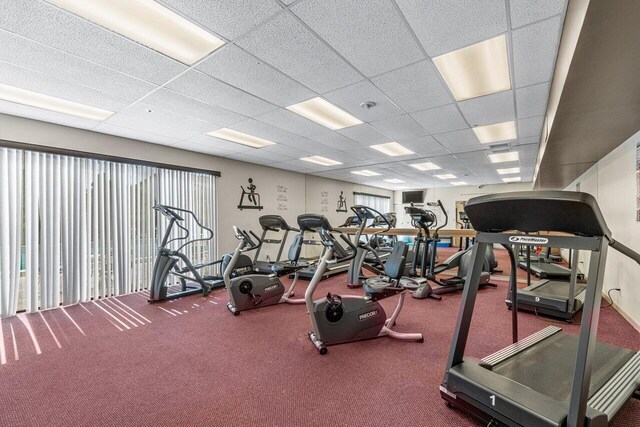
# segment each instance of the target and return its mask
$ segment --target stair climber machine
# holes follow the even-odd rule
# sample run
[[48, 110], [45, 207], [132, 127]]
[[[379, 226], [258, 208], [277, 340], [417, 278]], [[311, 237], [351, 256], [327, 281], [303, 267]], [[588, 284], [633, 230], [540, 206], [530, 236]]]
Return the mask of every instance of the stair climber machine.
[[[414, 261], [409, 271], [409, 276], [418, 278], [415, 282], [420, 284], [414, 289], [413, 297], [419, 299], [431, 298], [440, 300], [440, 295], [460, 291], [464, 288], [465, 281], [469, 272], [471, 252], [471, 248], [454, 254], [440, 264], [436, 264], [437, 260], [437, 244], [440, 240], [437, 232], [448, 224], [448, 215], [439, 199], [437, 204], [443, 212], [445, 220], [441, 225], [437, 225], [437, 217], [432, 211], [413, 206], [405, 207], [405, 211], [411, 218], [413, 226], [419, 229], [414, 246]], [[486, 251], [481, 278], [481, 287], [498, 287], [490, 281], [490, 259], [496, 260], [491, 246]], [[459, 268], [455, 277], [437, 279], [437, 275], [454, 268]], [[430, 229], [435, 225], [435, 231], [432, 236]], [[420, 272], [416, 271], [419, 264]]]
[[[491, 426], [514, 426], [597, 427], [609, 425], [626, 401], [633, 397], [640, 398], [640, 352], [597, 342], [597, 330], [600, 316], [605, 266], [609, 247], [640, 265], [640, 255], [614, 239], [594, 198], [586, 193], [562, 191], [523, 191], [482, 196], [471, 199], [464, 207], [477, 233], [471, 257], [471, 272], [467, 278], [440, 392], [447, 405], [464, 411]], [[578, 334], [566, 333], [559, 327], [551, 325], [523, 339], [518, 340], [518, 298], [516, 274], [517, 260], [511, 245], [519, 245], [569, 248], [588, 252], [590, 257], [583, 314]], [[496, 242], [508, 249], [512, 272], [509, 283], [512, 296], [512, 344], [480, 360], [465, 355], [486, 247]], [[541, 231], [558, 232], [562, 235], [536, 234]]]
[[[385, 254], [384, 261], [376, 249], [371, 246], [371, 242], [376, 240], [378, 234], [383, 233], [393, 228], [388, 216], [384, 216], [374, 209], [363, 205], [351, 206], [351, 209], [359, 219], [359, 227], [354, 240], [357, 244], [357, 248], [355, 256], [351, 260], [349, 264], [347, 287], [352, 288], [361, 287], [363, 282], [369, 277], [363, 273], [363, 268], [375, 274], [376, 276], [382, 274], [384, 270], [384, 263], [389, 252]], [[373, 223], [376, 219], [385, 225], [377, 231], [368, 239], [363, 239], [363, 233], [367, 226]], [[368, 256], [373, 256], [373, 260], [367, 260]]]
[[[263, 242], [256, 234], [250, 231], [256, 242], [253, 241], [247, 232], [234, 227], [234, 233], [239, 242], [223, 274], [224, 281], [228, 296], [227, 308], [235, 315], [239, 315], [241, 311], [260, 308], [282, 303], [299, 304], [304, 304], [305, 299], [293, 299], [293, 292], [298, 280], [298, 271], [306, 265], [298, 265], [294, 256], [288, 268], [283, 267], [276, 273], [267, 275], [263, 274], [249, 274], [233, 278], [231, 274], [238, 260], [244, 253], [259, 249]], [[294, 273], [294, 278], [287, 292], [279, 277]]]
[[[321, 240], [327, 249], [318, 264], [315, 275], [310, 282], [305, 293], [305, 301], [310, 318], [312, 329], [308, 334], [311, 341], [322, 355], [327, 354], [327, 346], [387, 336], [397, 339], [423, 342], [423, 336], [419, 333], [402, 333], [392, 330], [404, 304], [405, 290], [400, 283], [400, 278], [404, 272], [408, 247], [403, 241], [396, 244], [385, 266], [387, 276], [364, 284], [363, 289], [367, 293], [363, 296], [348, 295], [342, 296], [330, 293], [324, 298], [313, 300], [314, 293], [330, 260], [334, 257], [333, 249], [337, 243], [330, 230], [320, 228], [318, 232]], [[379, 300], [399, 294], [399, 301], [391, 317], [387, 318], [386, 313]], [[346, 236], [341, 233], [340, 238], [352, 249], [347, 256], [337, 260], [344, 262], [356, 256], [358, 247]]]
[[[205, 298], [212, 289], [225, 287], [222, 274], [231, 259], [231, 255], [225, 255], [222, 259], [207, 263], [194, 265], [185, 253], [185, 249], [198, 242], [210, 242], [213, 237], [213, 231], [201, 223], [193, 212], [189, 210], [165, 205], [158, 204], [152, 208], [168, 219], [168, 224], [158, 249], [152, 272], [152, 279], [149, 289], [149, 302], [153, 302], [178, 298], [197, 293], [202, 293]], [[252, 272], [252, 260], [243, 254], [235, 261], [233, 269], [229, 271], [230, 277], [235, 277]], [[189, 240], [191, 232], [185, 223], [184, 214], [190, 215], [192, 224], [196, 225], [204, 231], [204, 236]], [[200, 272], [207, 268], [218, 268], [221, 275], [206, 275]], [[182, 230], [183, 234], [173, 238], [174, 226]]]

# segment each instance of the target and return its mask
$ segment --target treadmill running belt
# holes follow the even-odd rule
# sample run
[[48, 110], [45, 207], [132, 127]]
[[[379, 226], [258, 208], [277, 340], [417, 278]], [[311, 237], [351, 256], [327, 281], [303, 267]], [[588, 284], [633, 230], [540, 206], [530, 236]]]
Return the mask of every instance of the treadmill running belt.
[[[541, 262], [530, 263], [531, 272], [537, 276], [544, 278], [569, 278], [571, 275], [571, 270], [565, 267], [553, 263]], [[526, 269], [526, 261], [519, 263], [520, 268]]]
[[[536, 345], [508, 359], [494, 368], [493, 372], [502, 375], [559, 401], [569, 402], [579, 336], [560, 332], [542, 341]], [[630, 350], [615, 347], [597, 342], [592, 363], [592, 374], [589, 398], [635, 354]]]
[[[539, 286], [532, 285], [529, 290], [537, 296], [546, 296], [554, 298], [569, 298], [569, 292], [570, 282], [558, 281], [547, 281], [547, 282]], [[586, 288], [586, 284], [576, 283], [574, 291], [574, 297], [580, 294]]]

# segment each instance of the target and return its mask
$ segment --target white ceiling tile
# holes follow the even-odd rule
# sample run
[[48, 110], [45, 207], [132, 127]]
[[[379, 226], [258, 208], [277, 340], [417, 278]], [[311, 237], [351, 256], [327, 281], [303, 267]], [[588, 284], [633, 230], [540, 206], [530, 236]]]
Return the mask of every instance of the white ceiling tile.
[[206, 0], [160, 0], [159, 2], [179, 12], [209, 30], [230, 40], [239, 36], [281, 10], [277, 3], [271, 0], [216, 1]]
[[539, 144], [541, 137], [541, 135], [537, 135], [533, 136], [524, 138], [520, 138], [516, 141], [515, 145]]
[[[310, 140], [318, 142], [337, 150], [345, 150], [361, 146], [358, 143], [334, 131], [327, 130], [328, 131], [308, 137]], [[333, 160], [339, 160], [338, 158]]]
[[526, 118], [545, 114], [549, 91], [549, 83], [541, 83], [543, 84], [534, 85], [521, 88], [516, 90], [516, 101], [518, 118]]
[[430, 60], [425, 60], [400, 69], [376, 77], [372, 79], [373, 83], [399, 106], [407, 112], [413, 112], [431, 108], [452, 103], [453, 100], [448, 90], [440, 78], [437, 71]]
[[510, 0], [511, 24], [512, 28], [514, 28], [529, 24], [540, 20], [548, 18], [554, 15], [564, 13], [566, 6], [566, 0], [538, 0], [534, 1], [528, 0]]
[[485, 125], [505, 122], [514, 120], [515, 116], [513, 94], [512, 90], [483, 96], [460, 102], [459, 103], [460, 109], [471, 126]]
[[[403, 111], [369, 81], [365, 80], [323, 95], [324, 98], [347, 111], [357, 118], [364, 122], [369, 122], [403, 114]], [[368, 101], [376, 102], [375, 106], [369, 109], [362, 108], [361, 104]]]
[[229, 158], [236, 160], [255, 164], [266, 165], [272, 165], [276, 161], [268, 158], [263, 155], [255, 155], [249, 152], [241, 152], [239, 153], [235, 153], [228, 155], [228, 159]]
[[454, 4], [449, 0], [431, 0], [426, 2], [411, 0], [397, 0], [398, 5], [428, 54], [432, 57], [490, 38], [508, 30], [507, 24], [505, 4], [504, 0], [459, 0]]
[[209, 147], [216, 147], [216, 149], [232, 152], [241, 152], [254, 150], [254, 148], [245, 145], [232, 142], [213, 137], [205, 134], [206, 135], [199, 135], [191, 138], [186, 141], [188, 142]]
[[371, 145], [391, 142], [392, 140], [367, 123], [338, 130], [337, 132], [349, 138], [362, 144]]
[[136, 100], [157, 87], [156, 85], [138, 79], [60, 51], [9, 32], [0, 30], [0, 60], [23, 67], [28, 68], [67, 81], [99, 90], [116, 96]]
[[118, 126], [159, 135], [178, 140], [188, 139], [197, 136], [199, 132], [190, 131], [182, 129], [178, 129], [166, 124], [161, 124], [156, 121], [146, 120], [137, 115], [135, 116], [122, 113], [116, 113], [103, 122], [106, 123]]
[[257, 115], [276, 109], [275, 105], [267, 102], [220, 81], [208, 75], [196, 70], [190, 70], [169, 83], [165, 87], [179, 93], [206, 103], [212, 105], [221, 107], [231, 111], [251, 117]]
[[133, 116], [135, 116], [164, 125], [168, 125], [175, 128], [187, 130], [194, 132], [206, 133], [213, 130], [221, 127], [220, 125], [185, 116], [174, 110], [167, 110], [146, 104], [140, 102], [133, 104], [121, 112]]
[[308, 151], [302, 149], [296, 148], [290, 145], [278, 144], [267, 146], [268, 147], [261, 148], [257, 155], [264, 152], [273, 154], [281, 156], [280, 160], [284, 161], [288, 159], [298, 159], [307, 156], [314, 155]]
[[186, 141], [180, 141], [172, 145], [176, 148], [212, 155], [223, 157], [228, 157], [235, 152], [222, 149], [216, 145], [207, 145], [197, 144], [192, 142]]
[[422, 136], [426, 134], [426, 131], [412, 118], [408, 115], [402, 115], [383, 120], [372, 122], [371, 125], [391, 138], [397, 140], [407, 138]]
[[221, 126], [226, 126], [244, 120], [246, 117], [222, 108], [210, 105], [174, 92], [167, 89], [161, 88], [143, 99], [144, 103], [166, 109], [178, 111], [182, 114], [205, 121], [218, 124]]
[[253, 149], [237, 153], [233, 153], [230, 157], [234, 158], [238, 158], [244, 156], [250, 156], [259, 159], [266, 160], [270, 163], [289, 160], [293, 160], [292, 156], [283, 155], [283, 153], [266, 150], [263, 148], [258, 149]]
[[287, 131], [294, 134], [307, 137], [328, 131], [325, 127], [305, 118], [286, 109], [277, 109], [259, 116], [254, 117], [255, 119]]
[[[96, 121], [55, 112], [0, 100], [0, 113], [33, 119], [83, 129], [90, 129], [101, 123], [101, 122]], [[0, 139], [3, 139], [2, 133], [3, 130], [0, 126]]]
[[443, 146], [453, 153], [460, 153], [462, 152], [479, 150], [482, 148], [474, 132], [470, 129], [465, 129], [457, 131], [439, 134], [434, 136]]
[[185, 65], [78, 17], [42, 1], [24, 0], [6, 0], [2, 2], [0, 18], [0, 27], [12, 32], [124, 73], [157, 84], [162, 84], [187, 69]]
[[457, 106], [453, 104], [446, 105], [410, 114], [423, 128], [431, 134], [435, 134], [447, 132], [464, 129], [469, 127], [467, 123], [458, 110]]
[[267, 62], [288, 75], [317, 92], [322, 93], [353, 83], [362, 79], [358, 73], [316, 37], [288, 11], [277, 16], [238, 41], [239, 46]]
[[0, 83], [9, 85], [79, 103], [112, 111], [118, 111], [131, 104], [132, 100], [119, 97], [94, 89], [63, 80], [35, 71], [14, 65], [0, 62]]
[[541, 134], [542, 127], [544, 119], [544, 116], [539, 116], [518, 120], [518, 137], [523, 138], [537, 136]]
[[397, 142], [421, 155], [426, 156], [436, 156], [448, 153], [447, 149], [443, 146], [431, 136], [427, 135], [423, 136], [405, 139], [401, 139]]
[[391, 2], [387, 0], [371, 0], [364, 2], [336, 0], [302, 2], [293, 6], [291, 10], [343, 56], [364, 74], [370, 77], [395, 69], [424, 58], [424, 56], [400, 15]]
[[562, 17], [556, 17], [512, 31], [512, 39], [514, 62], [515, 86], [522, 87], [549, 81], [552, 77], [558, 46], [562, 21]]
[[103, 122], [94, 128], [93, 130], [97, 132], [138, 140], [164, 145], [172, 145], [178, 142], [178, 139], [172, 138], [166, 136], [134, 129], [118, 126], [108, 123]]
[[297, 159], [293, 160], [273, 163], [270, 166], [275, 168], [292, 171], [293, 172], [306, 173], [314, 171], [310, 168], [304, 167], [304, 164], [309, 162], [304, 162]]
[[255, 95], [267, 101], [283, 107], [298, 103], [316, 96], [314, 92], [245, 51], [234, 45], [228, 45], [222, 47], [207, 59], [199, 64], [196, 68], [223, 81]]
[[243, 121], [235, 123], [229, 126], [232, 129], [243, 132], [278, 143], [289, 142], [295, 141], [299, 139], [299, 136], [257, 120], [253, 119], [247, 119]]
[[311, 139], [302, 138], [297, 140], [285, 143], [284, 145], [289, 146], [293, 148], [301, 151], [305, 151], [313, 155], [318, 155], [330, 158], [333, 160], [339, 160], [334, 158], [340, 154], [339, 150], [333, 148], [318, 142], [310, 140]]

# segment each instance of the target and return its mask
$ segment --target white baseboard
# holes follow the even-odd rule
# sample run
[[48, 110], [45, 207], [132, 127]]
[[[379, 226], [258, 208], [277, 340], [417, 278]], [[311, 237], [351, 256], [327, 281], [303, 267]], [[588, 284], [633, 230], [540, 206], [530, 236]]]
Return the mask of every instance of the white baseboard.
[[634, 319], [621, 307], [616, 303], [615, 302], [610, 300], [607, 295], [603, 293], [603, 300], [608, 301], [614, 309], [620, 313], [626, 321], [627, 320], [639, 333], [640, 331], [640, 322], [639, 322]]

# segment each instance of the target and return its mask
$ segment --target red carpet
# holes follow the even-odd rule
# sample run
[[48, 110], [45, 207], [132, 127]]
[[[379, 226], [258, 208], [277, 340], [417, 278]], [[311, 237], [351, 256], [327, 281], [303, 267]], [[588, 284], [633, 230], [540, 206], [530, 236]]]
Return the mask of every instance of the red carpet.
[[[225, 308], [225, 290], [217, 290], [207, 301], [195, 295], [178, 301], [150, 305], [138, 294], [2, 320], [2, 348], [0, 370], [0, 426], [106, 425], [111, 426], [157, 425], [312, 426], [330, 425], [369, 426], [468, 426], [476, 423], [455, 410], [446, 408], [438, 393], [461, 294], [445, 295], [442, 301], [408, 299], [396, 328], [400, 331], [423, 332], [425, 343], [402, 342], [386, 338], [331, 347], [327, 356], [320, 356], [308, 339], [309, 322], [304, 306], [280, 305], [232, 316]], [[497, 281], [498, 289], [483, 289], [478, 297], [468, 354], [481, 357], [510, 344], [510, 312], [505, 308], [506, 281]], [[602, 308], [599, 340], [633, 349], [640, 349], [640, 335], [612, 308]], [[628, 402], [612, 424], [618, 426], [638, 426], [640, 401]], [[521, 337], [547, 326], [548, 320], [524, 313], [520, 315]], [[344, 275], [321, 283], [318, 297], [327, 291], [359, 294], [346, 288]], [[389, 312], [397, 302], [394, 297], [382, 302]], [[501, 269], [507, 266], [505, 255], [499, 250]], [[577, 325], [562, 325], [568, 331], [577, 332]], [[305, 281], [296, 294], [302, 296]]]

